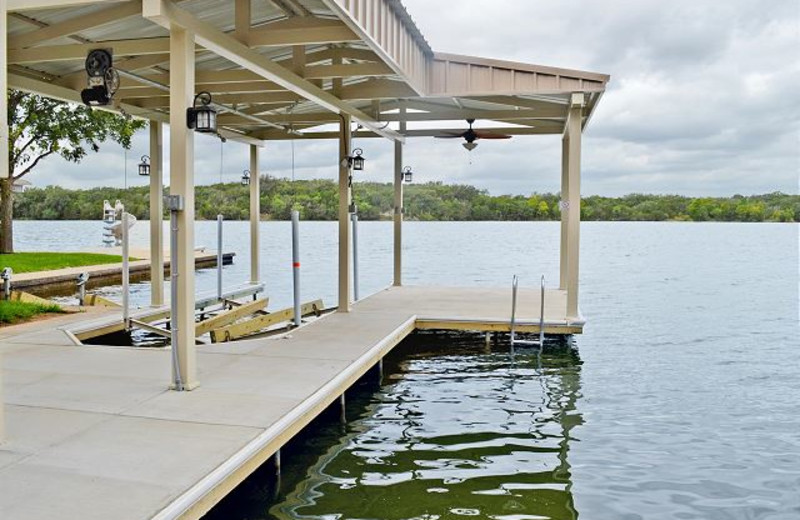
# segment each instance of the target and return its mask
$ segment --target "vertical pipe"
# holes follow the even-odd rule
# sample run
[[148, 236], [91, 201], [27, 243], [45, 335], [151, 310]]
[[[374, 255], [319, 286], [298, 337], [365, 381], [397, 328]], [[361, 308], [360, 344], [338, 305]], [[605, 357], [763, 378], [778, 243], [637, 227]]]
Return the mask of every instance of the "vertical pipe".
[[294, 318], [295, 326], [300, 326], [302, 319], [300, 297], [300, 262], [299, 239], [299, 211], [294, 210], [291, 212], [292, 230], [292, 256], [293, 278], [293, 296]]
[[359, 274], [358, 251], [358, 217], [357, 213], [351, 213], [352, 229], [352, 252], [353, 274], [353, 295], [354, 301], [359, 301]]
[[194, 328], [195, 316], [194, 309], [195, 287], [194, 258], [194, 234], [195, 212], [194, 185], [194, 132], [186, 126], [186, 108], [192, 106], [195, 92], [195, 39], [192, 33], [173, 24], [170, 29], [170, 180], [170, 194], [182, 196], [184, 209], [177, 211], [177, 231], [176, 262], [171, 266], [180, 272], [175, 293], [177, 334], [173, 347], [178, 348], [183, 389], [190, 390], [198, 386]]
[[217, 216], [217, 298], [220, 303], [223, 299], [223, 215], [219, 214]]
[[339, 400], [340, 410], [340, 421], [343, 425], [347, 423], [346, 408], [346, 399], [344, 391], [340, 396]]
[[130, 304], [129, 263], [129, 213], [123, 210], [121, 218], [122, 238], [122, 306], [124, 327], [126, 331], [130, 329]]
[[349, 149], [351, 137], [351, 117], [346, 114], [341, 114], [339, 149], [339, 213], [338, 276], [338, 312], [350, 312], [350, 264], [351, 260], [350, 239], [350, 227], [349, 212], [351, 200], [350, 177], [351, 172], [347, 160], [350, 153]]
[[172, 371], [173, 377], [172, 388], [178, 391], [182, 391], [183, 389], [180, 366], [180, 354], [177, 346], [179, 338], [178, 305], [179, 291], [178, 292], [179, 280], [178, 229], [178, 211], [171, 209], [170, 216], [170, 275], [171, 279], [170, 286], [171, 293], [170, 298], [170, 327], [171, 339]]
[[[403, 159], [403, 144], [399, 142], [395, 141], [394, 146], [395, 155], [394, 162], [394, 205], [393, 228], [393, 286], [402, 286], [402, 229], [404, 213], [403, 181], [402, 177]], [[401, 101], [400, 108], [400, 132], [405, 134], [406, 128], [406, 123], [403, 116], [406, 112], [405, 102]]]
[[164, 305], [164, 255], [163, 232], [163, 148], [162, 144], [163, 132], [163, 126], [160, 122], [150, 120], [150, 151], [151, 167], [149, 201], [150, 209], [150, 261], [151, 293], [151, 306], [155, 307]]
[[253, 285], [260, 282], [260, 186], [259, 161], [259, 148], [255, 145], [250, 145], [250, 189], [249, 193], [250, 197], [250, 281]]

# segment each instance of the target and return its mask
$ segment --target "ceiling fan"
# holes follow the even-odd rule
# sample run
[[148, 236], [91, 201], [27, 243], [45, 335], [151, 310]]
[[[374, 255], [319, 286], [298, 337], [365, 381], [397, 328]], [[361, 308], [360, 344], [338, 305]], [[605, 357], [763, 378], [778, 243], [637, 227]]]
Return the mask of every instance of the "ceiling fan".
[[460, 133], [448, 132], [434, 137], [439, 138], [463, 138], [466, 142], [461, 144], [469, 151], [471, 151], [476, 148], [478, 143], [474, 142], [479, 139], [509, 139], [513, 136], [506, 134], [494, 133], [490, 131], [482, 130], [475, 130], [471, 127], [476, 120], [472, 118], [467, 120], [470, 129]]

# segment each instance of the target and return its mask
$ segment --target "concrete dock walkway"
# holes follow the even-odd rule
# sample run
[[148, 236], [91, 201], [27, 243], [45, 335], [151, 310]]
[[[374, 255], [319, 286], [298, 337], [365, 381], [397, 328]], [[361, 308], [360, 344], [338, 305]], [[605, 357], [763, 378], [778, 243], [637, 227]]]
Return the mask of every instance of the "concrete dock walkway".
[[[0, 450], [0, 518], [16, 519], [67, 518], [95, 519], [198, 518], [342, 394], [415, 328], [494, 330], [509, 326], [510, 289], [413, 287], [393, 287], [355, 304], [351, 313], [330, 314], [284, 336], [197, 347], [201, 387], [188, 393], [167, 390], [170, 375], [170, 351], [165, 349], [75, 345], [65, 331], [88, 319], [114, 316], [115, 310], [93, 310], [93, 316], [72, 316], [0, 330], [0, 351], [6, 408], [6, 438]], [[566, 294], [554, 289], [546, 293], [546, 328], [563, 333], [581, 331], [583, 323], [566, 321]], [[517, 315], [522, 326], [534, 330], [539, 324], [539, 290], [521, 290]]]

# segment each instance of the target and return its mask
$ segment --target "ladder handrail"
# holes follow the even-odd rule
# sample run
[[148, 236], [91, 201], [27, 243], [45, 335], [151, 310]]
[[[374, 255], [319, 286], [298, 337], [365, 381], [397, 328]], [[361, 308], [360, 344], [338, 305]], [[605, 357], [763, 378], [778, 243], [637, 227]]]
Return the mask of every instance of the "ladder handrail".
[[545, 322], [544, 318], [545, 302], [546, 280], [544, 275], [541, 276], [540, 285], [540, 304], [539, 337], [538, 341], [520, 340], [516, 340], [516, 312], [519, 278], [516, 274], [512, 276], [512, 302], [510, 326], [510, 341], [512, 346], [518, 344], [537, 345], [541, 347], [544, 345], [544, 336]]

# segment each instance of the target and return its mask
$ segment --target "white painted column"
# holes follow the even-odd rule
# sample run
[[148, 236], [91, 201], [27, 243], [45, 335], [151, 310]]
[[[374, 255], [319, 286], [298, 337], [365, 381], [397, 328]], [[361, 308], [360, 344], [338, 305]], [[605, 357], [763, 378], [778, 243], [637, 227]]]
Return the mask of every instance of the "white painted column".
[[[403, 144], [399, 141], [394, 141], [394, 205], [393, 228], [393, 286], [402, 286], [402, 230], [404, 215], [403, 180], [402, 176], [403, 164]], [[405, 134], [406, 128], [406, 122], [403, 117], [406, 112], [406, 108], [405, 103], [401, 101], [400, 106], [400, 132]]]
[[259, 233], [260, 217], [260, 183], [259, 160], [259, 148], [255, 145], [250, 145], [250, 222], [250, 280], [253, 285], [260, 281], [260, 270], [259, 266], [260, 258], [260, 237]]
[[351, 203], [350, 176], [351, 172], [346, 160], [350, 154], [351, 130], [351, 117], [346, 114], [341, 114], [339, 149], [339, 231], [338, 294], [338, 312], [350, 312], [351, 270], [351, 244], [349, 208]]
[[567, 255], [567, 318], [578, 318], [579, 270], [580, 213], [581, 198], [580, 193], [581, 149], [583, 102], [583, 94], [573, 94], [566, 127], [568, 159], [568, 194]]
[[562, 291], [567, 289], [567, 267], [568, 263], [567, 256], [568, 218], [569, 214], [568, 210], [569, 182], [568, 169], [569, 165], [568, 140], [566, 130], [562, 140], [561, 186], [560, 195], [560, 212], [561, 224], [560, 247], [560, 282], [559, 287]]
[[194, 242], [195, 205], [194, 194], [194, 131], [187, 128], [186, 109], [193, 104], [195, 83], [194, 48], [194, 38], [192, 33], [173, 25], [170, 30], [170, 194], [183, 196], [185, 210], [178, 212], [178, 247], [177, 266], [179, 274], [177, 285], [177, 345], [172, 345], [178, 352], [181, 380], [186, 390], [190, 390], [198, 386], [194, 331], [195, 322], [194, 315], [195, 287]]
[[151, 295], [151, 305], [155, 307], [164, 305], [164, 256], [163, 233], [163, 126], [161, 122], [151, 120], [149, 125], [150, 133], [150, 201], [150, 247]]
[[[11, 174], [9, 160], [9, 148], [8, 143], [9, 133], [7, 115], [8, 94], [7, 69], [7, 0], [0, 0], [0, 178], [9, 178]], [[2, 353], [0, 353], [0, 444], [5, 439], [5, 406], [3, 394], [3, 364]]]

